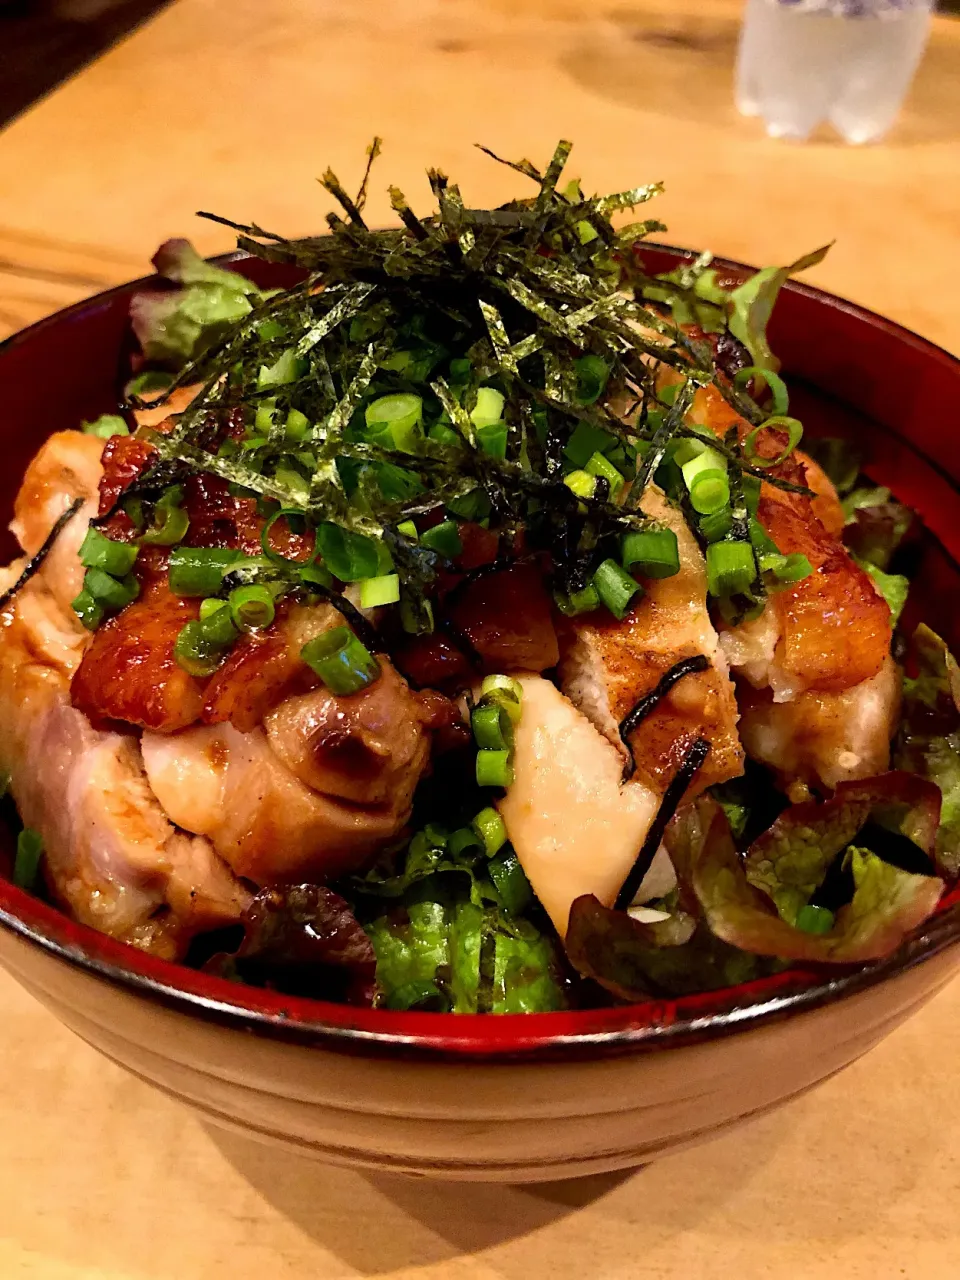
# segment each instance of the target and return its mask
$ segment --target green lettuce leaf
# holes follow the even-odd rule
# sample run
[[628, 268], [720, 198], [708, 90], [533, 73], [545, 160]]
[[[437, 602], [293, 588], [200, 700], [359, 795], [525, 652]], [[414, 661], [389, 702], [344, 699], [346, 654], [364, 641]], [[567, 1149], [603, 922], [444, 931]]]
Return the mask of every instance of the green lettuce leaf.
[[901, 722], [894, 749], [894, 762], [897, 768], [911, 771], [928, 779], [939, 788], [942, 800], [939, 828], [936, 837], [935, 852], [939, 869], [950, 878], [960, 875], [960, 668], [942, 639], [925, 625], [920, 625], [912, 637], [911, 653], [918, 675], [905, 678]]
[[487, 856], [478, 842], [453, 853], [450, 833], [434, 823], [414, 835], [403, 852], [386, 857], [365, 875], [344, 882], [343, 889], [356, 901], [377, 955], [378, 1001], [388, 1007], [429, 1007], [461, 1012], [537, 1012], [566, 1007], [555, 942], [526, 917], [512, 914], [489, 876]]
[[906, 507], [892, 498], [889, 489], [881, 486], [861, 485], [845, 496], [841, 501], [847, 518], [843, 536], [845, 543], [861, 564], [887, 571], [894, 555], [912, 529], [915, 521], [915, 515]]
[[198, 356], [247, 315], [261, 295], [256, 286], [236, 273], [207, 263], [186, 240], [171, 240], [162, 245], [153, 260], [159, 275], [183, 287], [177, 289], [137, 294], [131, 300], [130, 310], [132, 327], [147, 360], [177, 369]]
[[200, 256], [188, 240], [181, 238], [173, 238], [161, 245], [152, 260], [158, 275], [183, 286], [200, 285], [226, 288], [236, 293], [259, 297], [259, 290], [252, 282], [232, 271], [216, 266]]
[[871, 562], [854, 557], [874, 583], [890, 609], [892, 626], [896, 626], [906, 603], [910, 585], [909, 579], [903, 575], [888, 573]]
[[832, 245], [828, 244], [784, 267], [770, 267], [760, 270], [730, 293], [728, 303], [730, 332], [749, 350], [755, 366], [775, 370], [780, 367], [768, 343], [766, 330], [777, 298], [782, 287], [791, 276], [816, 265], [823, 261]]
[[376, 978], [380, 1005], [404, 1008], [403, 993], [436, 991], [441, 999], [436, 1006], [457, 1013], [543, 1012], [564, 1008], [566, 1003], [560, 979], [555, 948], [530, 922], [509, 920], [493, 906], [478, 907], [466, 896], [428, 882], [421, 885], [420, 898], [397, 904], [365, 925], [377, 956]]

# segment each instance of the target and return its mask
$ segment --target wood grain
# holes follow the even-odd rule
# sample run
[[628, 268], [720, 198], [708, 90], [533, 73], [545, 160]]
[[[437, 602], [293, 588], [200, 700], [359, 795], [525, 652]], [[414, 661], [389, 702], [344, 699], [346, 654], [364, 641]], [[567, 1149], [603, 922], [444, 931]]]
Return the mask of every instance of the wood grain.
[[[885, 146], [855, 151], [826, 139], [802, 148], [775, 144], [731, 108], [730, 84], [740, 6], [730, 0], [229, 0], [181, 0], [12, 126], [0, 139], [0, 333], [144, 270], [159, 240], [190, 233], [205, 252], [229, 247], [227, 233], [192, 218], [202, 206], [297, 233], [317, 228], [328, 203], [313, 179], [330, 162], [352, 186], [370, 136], [383, 132], [387, 144], [370, 207], [372, 220], [387, 221], [386, 183], [395, 180], [423, 208], [426, 163], [448, 167], [476, 203], [507, 198], [514, 179], [470, 147], [477, 139], [508, 155], [546, 156], [559, 135], [575, 138], [574, 169], [591, 189], [616, 189], [655, 177], [669, 183], [659, 213], [671, 226], [670, 239], [757, 262], [786, 261], [834, 236], [836, 249], [810, 277], [960, 351], [960, 319], [952, 283], [960, 266], [955, 214], [960, 196], [960, 24], [940, 20], [903, 120]], [[47, 1280], [283, 1280], [375, 1276], [478, 1280], [700, 1280], [947, 1280], [960, 1274], [957, 1066], [960, 1056], [960, 985], [955, 985], [863, 1061], [790, 1107], [716, 1143], [628, 1176], [522, 1190], [429, 1186], [314, 1167], [210, 1132], [71, 1037], [5, 976], [0, 976], [0, 1170], [0, 1276]]]

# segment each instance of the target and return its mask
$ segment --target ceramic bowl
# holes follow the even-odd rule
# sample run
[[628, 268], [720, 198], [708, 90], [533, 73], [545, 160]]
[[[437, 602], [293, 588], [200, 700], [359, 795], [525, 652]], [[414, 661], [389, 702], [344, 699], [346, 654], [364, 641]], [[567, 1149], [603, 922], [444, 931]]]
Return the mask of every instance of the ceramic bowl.
[[[487, 1017], [360, 1010], [247, 988], [161, 961], [75, 924], [57, 910], [0, 880], [0, 962], [87, 1043], [211, 1121], [334, 1163], [452, 1179], [522, 1181], [561, 1178], [628, 1167], [709, 1137], [800, 1094], [860, 1056], [939, 990], [960, 966], [960, 891], [894, 955], [880, 962], [830, 975], [796, 972], [707, 996], [590, 1011]], [[960, 583], [960, 457], [944, 407], [960, 403], [960, 363], [922, 339], [859, 307], [791, 282], [776, 311], [771, 335], [792, 387], [793, 405], [810, 430], [854, 435], [866, 449], [870, 472], [922, 514], [928, 545], [912, 596], [927, 620], [957, 647], [960, 623], [950, 603]], [[0, 428], [7, 461], [0, 475], [0, 503], [7, 516], [24, 467], [44, 435], [115, 407], [126, 336], [126, 310], [137, 282], [67, 309], [0, 346]], [[241, 260], [237, 266], [263, 284], [285, 283], [275, 267]], [[686, 254], [650, 247], [643, 252], [653, 270], [667, 270]]]

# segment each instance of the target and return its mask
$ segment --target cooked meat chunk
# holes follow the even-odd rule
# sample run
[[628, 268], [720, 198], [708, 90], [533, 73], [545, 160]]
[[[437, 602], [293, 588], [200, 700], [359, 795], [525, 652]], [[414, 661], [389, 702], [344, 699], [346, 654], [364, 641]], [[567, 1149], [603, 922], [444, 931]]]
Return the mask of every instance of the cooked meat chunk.
[[520, 677], [523, 711], [515, 736], [514, 781], [499, 804], [507, 832], [530, 883], [561, 935], [565, 934], [572, 902], [582, 894], [593, 894], [604, 904], [611, 905], [633, 864], [658, 808], [659, 795], [642, 781], [622, 782], [623, 757], [588, 719], [548, 680], [530, 675]]
[[725, 658], [707, 609], [707, 584], [703, 557], [680, 512], [671, 507], [659, 490], [651, 489], [644, 498], [643, 511], [677, 534], [681, 569], [675, 576], [646, 583], [646, 595], [624, 620], [618, 621], [604, 611], [572, 620], [563, 632], [562, 689], [625, 757], [618, 726], [640, 699], [653, 690], [664, 674], [681, 659], [701, 654], [711, 662], [708, 670], [684, 676], [629, 737], [640, 779], [656, 792], [662, 792], [697, 736], [710, 740], [711, 753], [690, 787], [689, 799], [706, 787], [739, 775], [744, 765], [737, 730], [737, 705]]

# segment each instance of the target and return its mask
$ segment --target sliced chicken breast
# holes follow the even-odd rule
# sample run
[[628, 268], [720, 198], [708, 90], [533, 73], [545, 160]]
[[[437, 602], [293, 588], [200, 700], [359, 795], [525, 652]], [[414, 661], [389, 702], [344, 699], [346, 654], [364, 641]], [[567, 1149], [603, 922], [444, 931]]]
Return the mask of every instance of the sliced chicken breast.
[[593, 894], [606, 905], [611, 905], [633, 865], [658, 808], [660, 796], [641, 781], [622, 782], [623, 757], [557, 687], [541, 676], [518, 676], [522, 689], [522, 714], [516, 733], [514, 752], [515, 779], [498, 805], [509, 837], [529, 881], [561, 936], [565, 935], [572, 901], [584, 894]]

